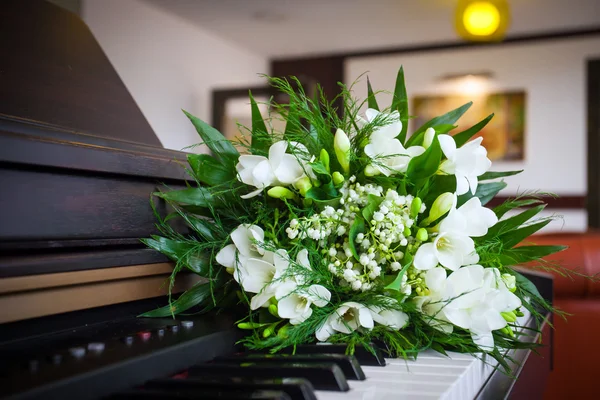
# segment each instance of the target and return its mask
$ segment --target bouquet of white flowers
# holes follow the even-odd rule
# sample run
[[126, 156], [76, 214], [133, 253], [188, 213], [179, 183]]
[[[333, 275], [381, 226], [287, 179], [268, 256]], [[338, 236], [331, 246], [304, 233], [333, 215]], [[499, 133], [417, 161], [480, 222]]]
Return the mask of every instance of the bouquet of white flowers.
[[[532, 283], [510, 266], [538, 260], [565, 247], [522, 245], [525, 239], [548, 224], [551, 219], [535, 217], [544, 207], [542, 201], [532, 196], [514, 198], [492, 209], [483, 206], [507, 185], [497, 179], [521, 172], [490, 172], [491, 163], [480, 137], [472, 139], [494, 116], [455, 134], [456, 122], [471, 103], [434, 118], [408, 135], [408, 101], [401, 67], [390, 107], [380, 110], [370, 83], [365, 102], [354, 100], [351, 89], [341, 85], [342, 110], [338, 110], [321, 95], [316, 101], [308, 97], [297, 80], [270, 78], [272, 85], [289, 96], [289, 104], [269, 104], [275, 112], [264, 120], [251, 94], [252, 126], [237, 144], [229, 141], [208, 124], [186, 113], [212, 154], [188, 154], [189, 173], [197, 182], [186, 189], [154, 193], [171, 205], [175, 211], [157, 224], [163, 235], [143, 240], [145, 244], [167, 255], [176, 262], [171, 284], [179, 271], [188, 270], [206, 278], [165, 307], [144, 315], [164, 316], [182, 313], [197, 305], [202, 310], [244, 308], [246, 316], [236, 326], [249, 331], [243, 341], [249, 348], [278, 350], [299, 344], [315, 342], [347, 343], [350, 353], [355, 346], [383, 342], [395, 356], [413, 356], [426, 348], [490, 354], [503, 363], [500, 350], [535, 345], [518, 341], [517, 318], [524, 308], [542, 319], [541, 310], [553, 311]], [[187, 236], [174, 230], [168, 222], [173, 217], [181, 217], [191, 229]], [[286, 123], [283, 133], [271, 128], [271, 118], [282, 118]], [[507, 212], [524, 207], [525, 211], [506, 217]]]

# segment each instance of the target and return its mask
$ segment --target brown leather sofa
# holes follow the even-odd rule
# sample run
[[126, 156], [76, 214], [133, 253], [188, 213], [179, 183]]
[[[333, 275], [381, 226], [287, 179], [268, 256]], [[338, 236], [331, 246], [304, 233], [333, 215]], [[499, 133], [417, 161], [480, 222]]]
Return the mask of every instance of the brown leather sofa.
[[[544, 398], [546, 400], [579, 399], [596, 399], [600, 398], [600, 330], [600, 284], [578, 276], [565, 277], [554, 272], [554, 307], [570, 314], [564, 319], [555, 315], [554, 322], [555, 327], [554, 340], [554, 368], [551, 374]], [[590, 232], [588, 233], [568, 233], [535, 236], [532, 241], [539, 245], [562, 244], [570, 247], [566, 250], [548, 257], [549, 260], [559, 261], [563, 267], [589, 275], [600, 274], [600, 232]]]

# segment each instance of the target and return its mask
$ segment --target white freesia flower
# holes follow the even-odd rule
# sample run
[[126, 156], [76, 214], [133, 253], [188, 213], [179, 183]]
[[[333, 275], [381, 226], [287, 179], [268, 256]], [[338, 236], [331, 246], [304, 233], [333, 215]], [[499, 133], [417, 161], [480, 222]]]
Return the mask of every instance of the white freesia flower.
[[464, 265], [468, 265], [478, 262], [479, 257], [475, 250], [474, 243], [471, 238], [463, 234], [452, 231], [448, 232], [442, 232], [438, 234], [432, 242], [422, 244], [416, 252], [413, 265], [416, 269], [423, 270], [428, 270], [433, 268], [440, 264], [449, 269], [454, 271]]
[[290, 263], [285, 264], [277, 262], [278, 257], [277, 253], [270, 253], [272, 261], [270, 262], [265, 259], [249, 258], [239, 268], [239, 283], [246, 292], [257, 294], [252, 297], [250, 306], [253, 311], [268, 304], [269, 300], [273, 297], [278, 297], [282, 291], [288, 291], [285, 281], [281, 278]]
[[348, 334], [360, 328], [373, 329], [374, 323], [370, 310], [364, 305], [354, 302], [345, 302], [335, 312], [331, 314], [325, 322], [316, 332], [316, 336], [319, 341], [326, 341], [330, 336], [336, 332], [344, 333]]
[[519, 298], [508, 290], [502, 282], [497, 269], [489, 268], [485, 269], [479, 265], [472, 265], [460, 269], [448, 276], [445, 288], [445, 297], [450, 300], [444, 307], [444, 313], [446, 318], [455, 325], [470, 331], [474, 343], [484, 350], [490, 350], [494, 348], [494, 343], [492, 331], [504, 328], [507, 324], [506, 320], [502, 317], [501, 312], [512, 311], [522, 305]]
[[[364, 149], [366, 155], [376, 162], [370, 165], [371, 170], [376, 173], [381, 173], [388, 176], [397, 172], [406, 172], [409, 163], [412, 158], [421, 154], [426, 150], [420, 146], [413, 146], [405, 149], [401, 142], [396, 138], [402, 129], [402, 123], [398, 111], [395, 111], [383, 117], [389, 123], [384, 126], [376, 128], [369, 138], [369, 142]], [[382, 113], [373, 109], [367, 109], [366, 115], [369, 122], [373, 122]]]
[[447, 134], [437, 135], [443, 152], [447, 159], [441, 164], [440, 169], [444, 173], [456, 176], [457, 186], [456, 192], [459, 195], [466, 193], [470, 190], [474, 194], [477, 188], [478, 182], [477, 177], [488, 171], [491, 166], [491, 162], [487, 157], [487, 150], [480, 144], [484, 138], [480, 137], [472, 141], [468, 142], [458, 149], [456, 143], [453, 137]]
[[295, 325], [303, 322], [311, 316], [313, 311], [311, 305], [313, 304], [318, 307], [323, 307], [328, 304], [331, 297], [330, 291], [321, 285], [312, 285], [307, 288], [298, 289], [279, 300], [278, 305], [278, 313], [281, 318], [290, 319], [290, 324]]
[[261, 247], [264, 242], [264, 232], [262, 228], [256, 225], [241, 224], [230, 234], [233, 244], [227, 245], [216, 254], [216, 261], [225, 267], [234, 269], [234, 279], [239, 283], [239, 276], [238, 269], [240, 265], [244, 265], [249, 258], [261, 259], [266, 256], [268, 258], [272, 256]]
[[285, 153], [289, 144], [285, 141], [279, 141], [270, 146], [268, 158], [262, 156], [252, 155], [240, 155], [236, 168], [238, 175], [238, 179], [245, 184], [258, 188], [247, 195], [240, 196], [245, 199], [253, 197], [259, 194], [264, 188], [275, 185], [289, 185], [293, 183], [304, 175], [304, 170], [294, 155]]
[[452, 333], [453, 327], [446, 317], [443, 309], [446, 302], [445, 295], [445, 291], [447, 279], [446, 270], [440, 266], [427, 271], [425, 275], [425, 283], [430, 293], [426, 296], [418, 296], [413, 299], [419, 311], [427, 316], [424, 320], [431, 326], [445, 333]]
[[[370, 306], [369, 310], [374, 321], [375, 322], [393, 329], [396, 330], [402, 329], [408, 323], [409, 319], [408, 315], [402, 311], [388, 308], [384, 308], [377, 306]], [[394, 300], [390, 299], [391, 302], [398, 303]]]
[[459, 232], [471, 237], [478, 237], [486, 235], [489, 228], [498, 223], [498, 218], [492, 210], [482, 206], [479, 198], [473, 197], [466, 202], [459, 208], [451, 211], [447, 217], [440, 223], [440, 231], [449, 232]]

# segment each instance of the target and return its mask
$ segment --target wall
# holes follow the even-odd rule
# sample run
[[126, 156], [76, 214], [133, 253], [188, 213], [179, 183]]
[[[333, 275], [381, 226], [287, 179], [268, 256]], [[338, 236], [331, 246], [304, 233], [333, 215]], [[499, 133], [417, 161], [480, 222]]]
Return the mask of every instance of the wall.
[[[496, 90], [525, 89], [527, 98], [525, 137], [525, 160], [517, 162], [495, 162], [493, 169], [498, 170], [526, 169], [518, 176], [506, 178], [508, 185], [503, 194], [510, 195], [527, 190], [537, 189], [564, 195], [586, 195], [586, 85], [585, 76], [586, 58], [600, 58], [600, 38], [591, 38], [469, 49], [348, 59], [345, 65], [345, 75], [348, 83], [352, 82], [361, 74], [367, 71], [374, 89], [393, 90], [395, 77], [400, 64], [404, 66], [408, 95], [438, 93], [451, 90], [434, 81], [442, 75], [484, 71], [493, 71], [494, 76], [489, 89]], [[564, 215], [564, 226], [562, 221], [552, 222], [551, 230], [583, 231], [587, 224], [585, 211], [552, 210]], [[390, 96], [382, 93], [380, 104], [389, 105]], [[361, 92], [366, 85], [358, 85]]]
[[257, 74], [268, 72], [268, 62], [266, 58], [255, 55], [220, 38], [182, 19], [139, 0], [85, 0], [82, 13], [83, 17], [164, 146], [171, 149], [179, 150], [199, 142], [197, 134], [180, 109], [185, 109], [210, 123], [211, 115], [211, 93], [213, 88], [234, 87], [256, 85], [263, 81]]

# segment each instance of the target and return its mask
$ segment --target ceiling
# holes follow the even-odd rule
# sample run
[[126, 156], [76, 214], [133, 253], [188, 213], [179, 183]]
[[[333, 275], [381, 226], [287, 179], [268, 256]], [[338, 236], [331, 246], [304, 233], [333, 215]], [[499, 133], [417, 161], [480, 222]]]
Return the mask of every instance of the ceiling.
[[[458, 0], [143, 0], [146, 2], [178, 16], [200, 27], [253, 52], [272, 58], [280, 58], [365, 50], [389, 47], [454, 41], [459, 40], [453, 28], [454, 9]], [[550, 32], [596, 26], [600, 26], [600, 0], [509, 0], [512, 20], [508, 35]]]

